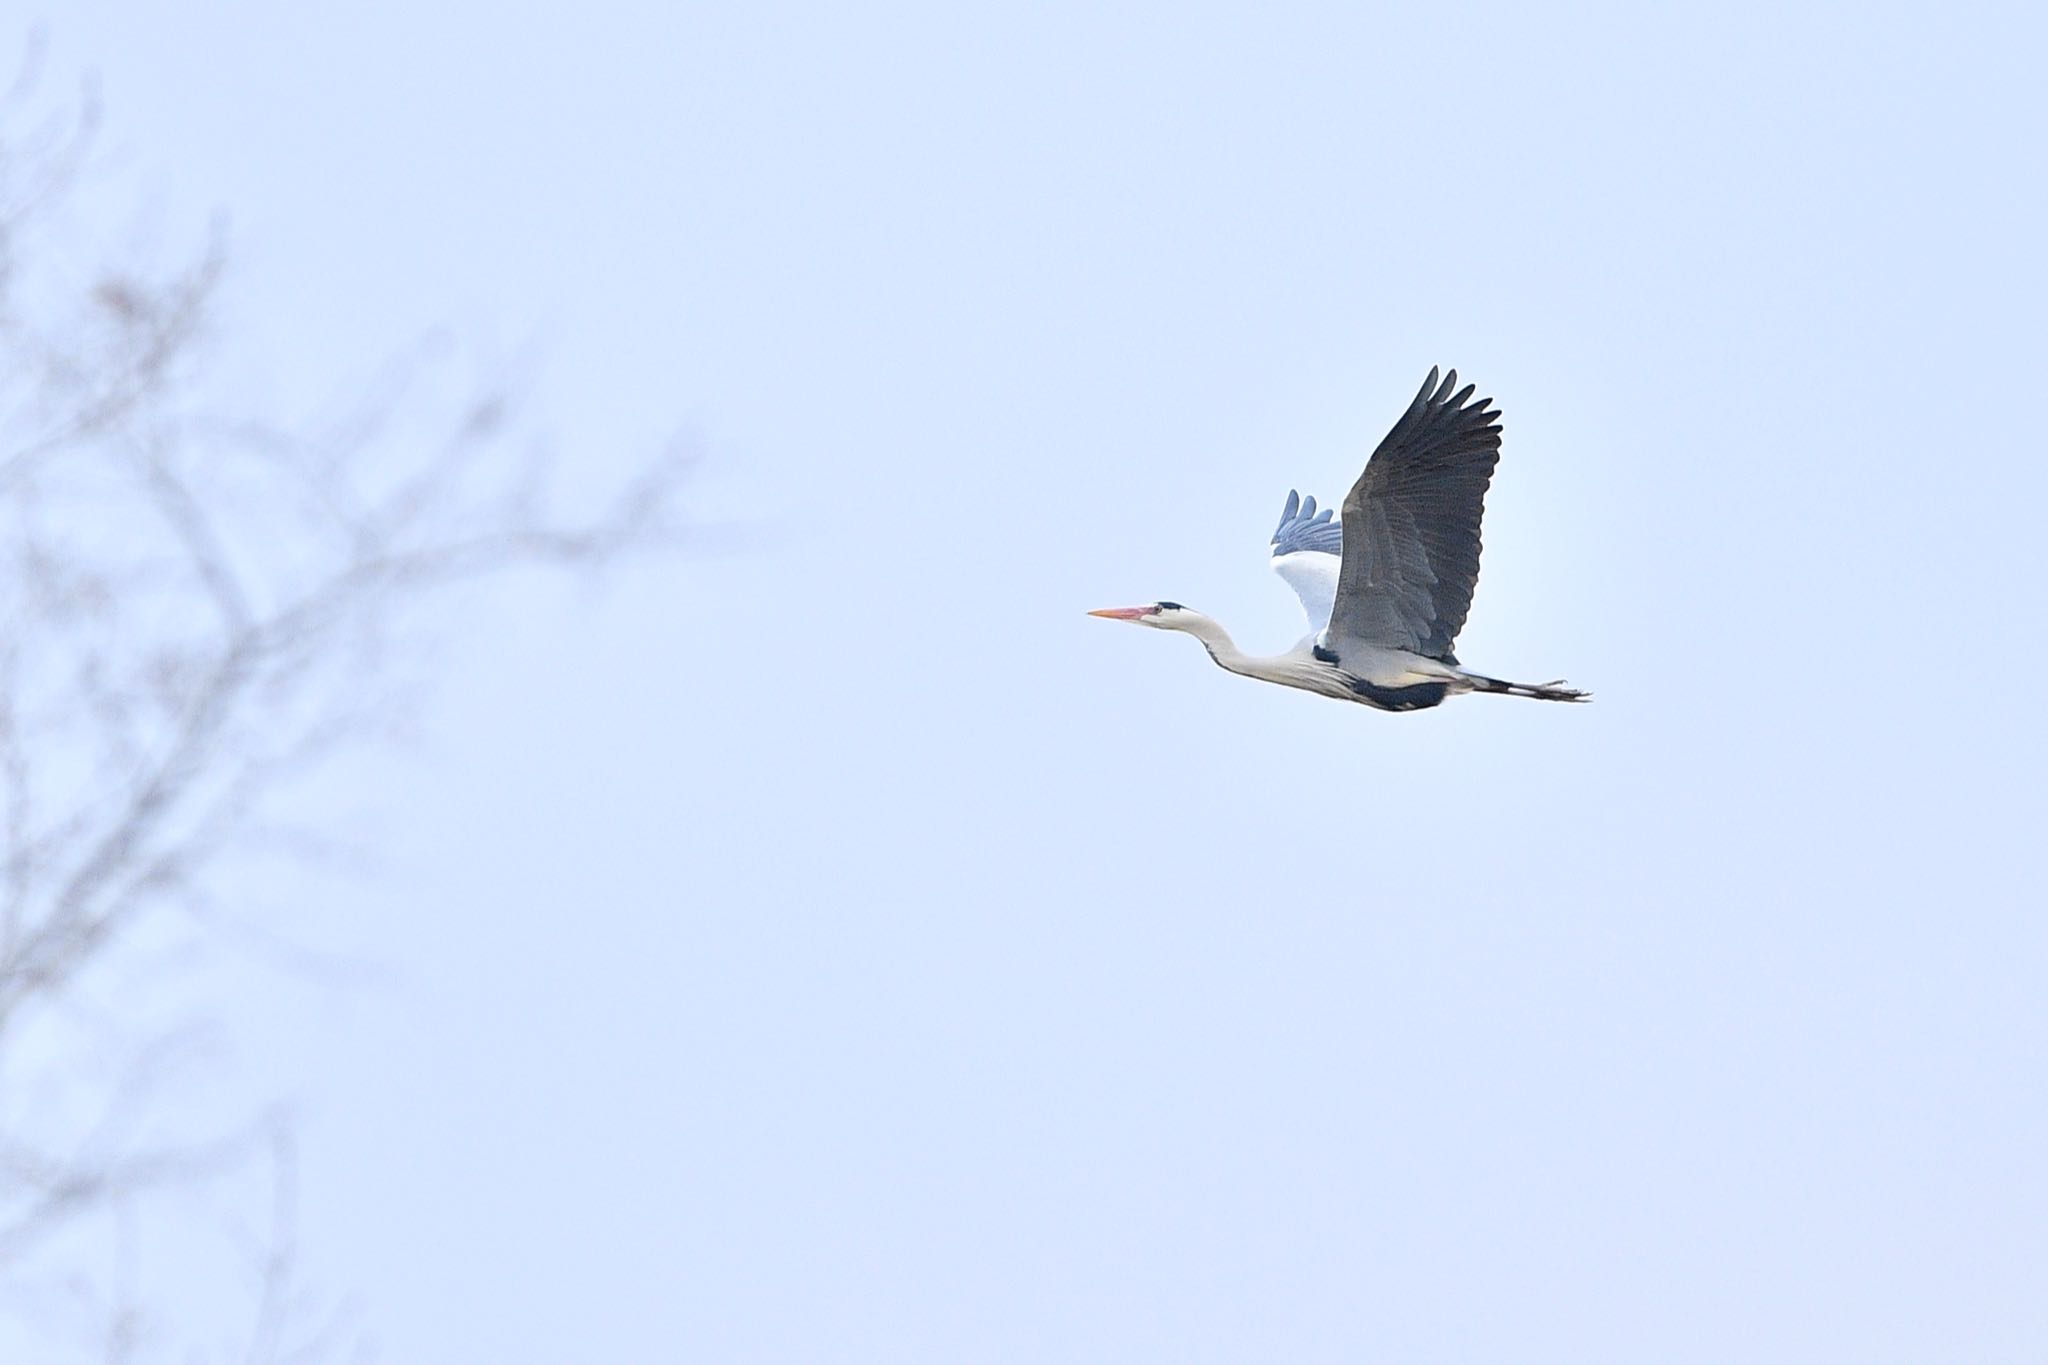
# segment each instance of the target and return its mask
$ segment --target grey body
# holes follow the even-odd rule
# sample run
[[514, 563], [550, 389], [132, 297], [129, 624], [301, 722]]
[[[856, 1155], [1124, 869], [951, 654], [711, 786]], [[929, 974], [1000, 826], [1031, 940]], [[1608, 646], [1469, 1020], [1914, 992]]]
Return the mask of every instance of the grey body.
[[1584, 701], [1588, 695], [1557, 683], [1515, 684], [1469, 672], [1459, 665], [1452, 647], [1467, 617], [1478, 575], [1484, 496], [1499, 454], [1501, 429], [1490, 399], [1468, 403], [1474, 388], [1457, 389], [1455, 370], [1441, 380], [1434, 368], [1411, 404], [1377, 448], [1344, 502], [1341, 523], [1292, 492], [1272, 541], [1274, 566], [1295, 587], [1310, 618], [1312, 633], [1286, 654], [1264, 657], [1245, 656], [1215, 620], [1171, 602], [1094, 613], [1195, 635], [1222, 668], [1241, 675], [1392, 711], [1426, 709], [1457, 693], [1480, 691], [1562, 701]]

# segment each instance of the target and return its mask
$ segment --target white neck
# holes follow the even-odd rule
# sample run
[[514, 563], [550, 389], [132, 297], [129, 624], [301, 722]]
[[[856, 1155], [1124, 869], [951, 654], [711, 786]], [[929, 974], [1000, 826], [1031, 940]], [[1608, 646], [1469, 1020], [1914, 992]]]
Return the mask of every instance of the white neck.
[[1221, 624], [1197, 611], [1185, 610], [1174, 617], [1169, 628], [1190, 634], [1200, 641], [1216, 663], [1227, 670], [1249, 676], [1258, 676], [1254, 666], [1257, 661], [1246, 655], [1237, 647], [1229, 634]]

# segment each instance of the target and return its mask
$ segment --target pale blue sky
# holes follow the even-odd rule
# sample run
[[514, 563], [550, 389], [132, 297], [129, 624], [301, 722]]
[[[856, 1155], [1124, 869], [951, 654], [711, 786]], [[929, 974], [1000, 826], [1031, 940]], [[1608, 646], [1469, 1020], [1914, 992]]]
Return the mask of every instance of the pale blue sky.
[[[592, 483], [685, 425], [705, 450], [698, 505], [746, 544], [637, 574], [606, 595], [503, 600], [450, 653], [420, 756], [338, 774], [320, 799], [373, 812], [386, 870], [304, 895], [305, 933], [384, 963], [396, 986], [363, 993], [254, 982], [238, 1006], [241, 1086], [292, 1097], [304, 1118], [304, 1237], [323, 1289], [353, 1291], [387, 1361], [1509, 1362], [2037, 1361], [2048, 1337], [2048, 938], [2041, 915], [2041, 496], [2043, 21], [2024, 6], [1652, 7], [484, 5], [85, 5], [52, 14], [56, 70], [99, 72], [121, 170], [175, 224], [226, 208], [236, 250], [219, 353], [281, 402], [329, 393], [435, 322], [507, 350], [542, 341], [541, 421]], [[1478, 698], [1395, 717], [1228, 678], [1190, 643], [1086, 619], [1084, 609], [1171, 596], [1276, 649], [1299, 630], [1263, 545], [1289, 486], [1335, 501], [1431, 364], [1455, 365], [1501, 403], [1507, 432], [1464, 660], [1484, 672], [1592, 687], [1587, 709]]]

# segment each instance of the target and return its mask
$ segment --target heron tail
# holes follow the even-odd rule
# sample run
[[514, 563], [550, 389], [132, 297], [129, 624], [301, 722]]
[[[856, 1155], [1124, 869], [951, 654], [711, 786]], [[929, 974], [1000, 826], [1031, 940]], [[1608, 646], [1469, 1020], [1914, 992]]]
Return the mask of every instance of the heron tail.
[[1476, 691], [1560, 702], [1585, 702], [1590, 700], [1591, 693], [1565, 686], [1563, 679], [1537, 684], [1515, 683], [1466, 672], [1464, 677]]

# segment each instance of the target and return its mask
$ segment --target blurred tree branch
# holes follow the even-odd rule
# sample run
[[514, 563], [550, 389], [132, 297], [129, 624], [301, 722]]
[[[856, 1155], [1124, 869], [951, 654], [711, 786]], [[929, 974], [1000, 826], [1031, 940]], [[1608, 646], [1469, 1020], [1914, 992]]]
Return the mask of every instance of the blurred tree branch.
[[[525, 567], [602, 568], [624, 552], [675, 542], [683, 461], [676, 453], [649, 461], [594, 515], [565, 516], [549, 493], [546, 455], [521, 440], [503, 388], [470, 396], [436, 419], [414, 416], [403, 386], [332, 431], [309, 435], [218, 408], [198, 382], [227, 254], [218, 230], [181, 265], [155, 274], [98, 266], [83, 278], [47, 259], [48, 229], [72, 208], [99, 122], [92, 96], [38, 115], [36, 53], [0, 101], [0, 1284], [90, 1217], [129, 1218], [136, 1198], [248, 1153], [251, 1139], [151, 1141], [152, 1057], [113, 1080], [83, 1083], [43, 1035], [77, 1005], [83, 985], [184, 907], [201, 902], [221, 861], [276, 834], [267, 804], [281, 786], [376, 734], [393, 630], [444, 587]], [[246, 1357], [249, 1362], [284, 1360], [291, 1228], [280, 1222]], [[106, 1358], [135, 1359], [144, 1339], [137, 1307], [115, 1292]]]

